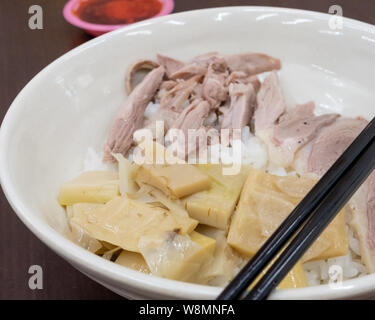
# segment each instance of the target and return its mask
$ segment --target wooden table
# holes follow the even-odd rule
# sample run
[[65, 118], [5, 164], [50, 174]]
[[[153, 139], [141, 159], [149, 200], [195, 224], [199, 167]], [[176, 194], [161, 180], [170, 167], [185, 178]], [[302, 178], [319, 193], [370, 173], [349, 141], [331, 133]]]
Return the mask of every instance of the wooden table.
[[[62, 8], [67, 0], [0, 0], [0, 119], [2, 120], [9, 106], [16, 95], [37, 72], [61, 55], [91, 38], [82, 31], [68, 24], [62, 17]], [[19, 220], [10, 207], [2, 191], [0, 191], [0, 299], [122, 299], [120, 297], [97, 284], [76, 270], [50, 250], [31, 233]], [[336, 0], [332, 1], [324, 0], [261, 0], [211, 0], [207, 1], [197, 0], [175, 0], [175, 12], [211, 7], [234, 5], [256, 5], [290, 7], [324, 12], [328, 12], [329, 6], [335, 4], [341, 5], [345, 16], [375, 24], [375, 1], [371, 0]], [[35, 3], [42, 6], [44, 14], [44, 30], [29, 30], [28, 25], [28, 8]], [[30, 266], [35, 264], [43, 267], [44, 277], [43, 290], [30, 290], [28, 286], [29, 275], [28, 270]]]

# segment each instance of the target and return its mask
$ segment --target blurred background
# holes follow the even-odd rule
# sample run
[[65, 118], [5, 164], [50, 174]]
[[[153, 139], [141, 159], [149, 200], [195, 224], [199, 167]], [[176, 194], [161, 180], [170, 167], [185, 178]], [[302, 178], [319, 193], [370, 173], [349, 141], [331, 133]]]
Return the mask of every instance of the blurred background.
[[[2, 120], [11, 103], [17, 94], [35, 74], [58, 57], [77, 46], [93, 38], [83, 30], [73, 26], [64, 19], [62, 12], [67, 0], [0, 0], [0, 122]], [[76, 270], [41, 243], [19, 220], [10, 207], [2, 191], [0, 191], [0, 299], [122, 299], [122, 298], [100, 286]], [[206, 0], [175, 0], [173, 13], [190, 10], [227, 6], [262, 5], [294, 8], [317, 11], [328, 13], [329, 9], [333, 4], [341, 6], [344, 16], [375, 24], [375, 0], [369, 0], [314, 0]], [[31, 290], [27, 284], [30, 276], [28, 272], [30, 265], [40, 265], [43, 270], [43, 290]], [[33, 5], [39, 5], [43, 11], [43, 29], [30, 29], [28, 22], [31, 15], [28, 9]], [[132, 0], [140, 3], [144, 0]]]

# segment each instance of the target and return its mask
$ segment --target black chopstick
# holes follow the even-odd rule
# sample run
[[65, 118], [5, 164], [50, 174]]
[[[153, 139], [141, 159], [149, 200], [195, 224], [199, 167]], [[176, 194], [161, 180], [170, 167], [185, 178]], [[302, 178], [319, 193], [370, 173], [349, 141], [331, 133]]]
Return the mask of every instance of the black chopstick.
[[254, 280], [258, 277], [261, 272], [273, 259], [279, 251], [283, 248], [296, 232], [308, 219], [312, 213], [318, 206], [326, 194], [328, 194], [337, 183], [344, 172], [349, 169], [368, 145], [373, 142], [375, 133], [375, 117], [349, 147], [312, 189], [309, 193], [283, 222], [280, 226], [271, 236], [254, 256], [223, 291], [217, 298], [219, 300], [229, 300], [238, 299]]
[[333, 219], [364, 181], [375, 168], [375, 141], [367, 146], [354, 165], [347, 171], [343, 175], [339, 182], [329, 193], [319, 205], [310, 218], [298, 233], [265, 274], [246, 295], [244, 299], [257, 300], [265, 299], [271, 292], [282, 280]]

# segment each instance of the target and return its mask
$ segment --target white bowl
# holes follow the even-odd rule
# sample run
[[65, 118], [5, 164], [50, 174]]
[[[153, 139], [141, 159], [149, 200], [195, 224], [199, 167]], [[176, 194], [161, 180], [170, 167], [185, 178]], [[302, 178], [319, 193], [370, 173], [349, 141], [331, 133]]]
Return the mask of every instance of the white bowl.
[[[288, 103], [316, 100], [319, 112], [334, 110], [350, 116], [360, 115], [370, 119], [374, 114], [375, 91], [373, 77], [375, 66], [375, 26], [347, 19], [343, 20], [343, 29], [332, 30], [329, 26], [330, 15], [306, 11], [263, 7], [231, 7], [180, 13], [135, 24], [95, 39], [71, 51], [54, 62], [37, 75], [20, 93], [11, 106], [2, 123], [0, 134], [0, 176], [3, 189], [14, 210], [30, 230], [54, 251], [91, 278], [124, 297], [139, 298], [155, 298], [212, 299], [220, 292], [219, 288], [183, 283], [145, 275], [107, 261], [79, 247], [63, 237], [60, 232], [66, 227], [64, 215], [56, 200], [57, 192], [61, 183], [75, 176], [82, 168], [82, 163], [89, 146], [101, 151], [111, 119], [125, 97], [124, 88], [124, 76], [126, 68], [131, 62], [141, 58], [154, 58], [157, 52], [186, 60], [198, 54], [216, 50], [225, 53], [252, 51], [264, 52], [281, 59], [283, 63], [281, 76]], [[375, 295], [375, 274], [344, 282], [342, 286], [334, 289], [326, 285], [301, 289], [275, 292], [271, 297], [283, 299], [363, 298]]]

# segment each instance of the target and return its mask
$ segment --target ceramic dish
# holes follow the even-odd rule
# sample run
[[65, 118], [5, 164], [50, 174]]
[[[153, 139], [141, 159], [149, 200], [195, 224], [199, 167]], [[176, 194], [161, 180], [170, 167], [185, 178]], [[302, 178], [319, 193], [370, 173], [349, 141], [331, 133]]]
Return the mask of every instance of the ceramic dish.
[[[333, 111], [352, 116], [363, 116], [369, 119], [374, 116], [375, 86], [372, 72], [375, 68], [375, 26], [344, 18], [342, 29], [331, 29], [331, 15], [298, 10], [262, 7], [230, 7], [186, 12], [153, 19], [128, 26], [92, 40], [59, 58], [33, 78], [19, 94], [11, 106], [2, 123], [0, 134], [0, 178], [3, 189], [12, 207], [19, 217], [36, 236], [53, 250], [86, 275], [118, 294], [131, 298], [151, 298], [212, 299], [220, 292], [220, 288], [184, 283], [150, 276], [127, 269], [99, 257], [77, 246], [62, 236], [60, 232], [66, 222], [64, 212], [57, 203], [56, 199], [60, 185], [80, 173], [88, 147], [101, 151], [112, 117], [125, 98], [124, 82], [125, 70], [130, 63], [141, 58], [153, 58], [157, 52], [185, 60], [203, 52], [216, 51], [227, 53], [254, 51], [266, 53], [281, 59], [283, 64], [280, 76], [289, 103], [315, 100], [319, 113]], [[271, 297], [277, 299], [317, 299], [362, 298], [375, 296], [375, 274], [344, 282], [341, 286], [331, 287], [327, 285], [275, 292]]]

